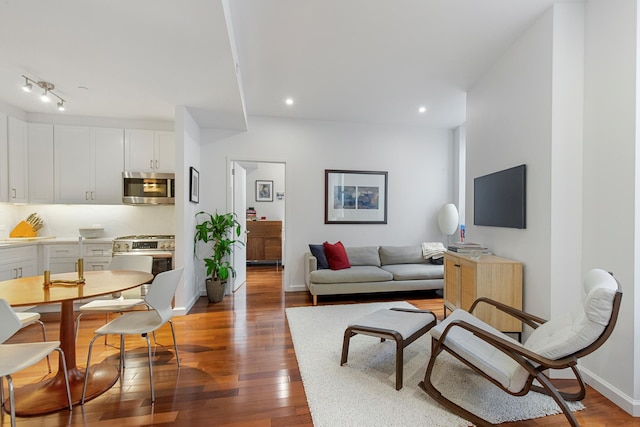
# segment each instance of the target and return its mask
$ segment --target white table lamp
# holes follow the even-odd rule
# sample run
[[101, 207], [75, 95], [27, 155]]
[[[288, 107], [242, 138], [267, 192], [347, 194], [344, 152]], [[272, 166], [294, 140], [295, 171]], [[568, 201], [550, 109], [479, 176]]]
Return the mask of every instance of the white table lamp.
[[447, 235], [451, 235], [455, 233], [458, 226], [459, 220], [459, 216], [458, 211], [455, 205], [451, 203], [445, 204], [440, 208], [438, 216], [438, 222], [439, 228], [442, 233]]

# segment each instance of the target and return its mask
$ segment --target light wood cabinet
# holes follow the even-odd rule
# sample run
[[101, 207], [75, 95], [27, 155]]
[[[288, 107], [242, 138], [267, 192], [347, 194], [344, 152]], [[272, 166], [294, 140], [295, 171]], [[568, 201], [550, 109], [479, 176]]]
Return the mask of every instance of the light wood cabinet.
[[282, 258], [282, 221], [247, 221], [247, 249], [246, 253], [247, 261], [272, 261], [279, 262]]
[[[483, 255], [477, 259], [448, 252], [444, 256], [444, 297], [445, 315], [447, 310], [452, 311], [459, 307], [467, 311], [478, 297], [486, 297], [518, 309], [522, 309], [522, 263], [492, 255]], [[522, 332], [522, 323], [486, 304], [479, 304], [474, 312], [477, 317], [500, 331], [518, 333]]]

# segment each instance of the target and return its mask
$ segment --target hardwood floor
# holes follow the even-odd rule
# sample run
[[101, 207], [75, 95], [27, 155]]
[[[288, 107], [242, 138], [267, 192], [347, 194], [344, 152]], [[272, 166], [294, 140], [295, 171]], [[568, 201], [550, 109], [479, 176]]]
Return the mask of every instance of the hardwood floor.
[[[281, 291], [281, 277], [274, 267], [249, 267], [248, 283], [231, 296], [216, 304], [210, 304], [202, 297], [188, 315], [174, 318], [182, 366], [178, 369], [173, 349], [170, 328], [166, 325], [157, 334], [158, 343], [154, 351], [155, 404], [151, 405], [145, 340], [140, 337], [128, 337], [125, 377], [103, 395], [73, 410], [29, 418], [18, 418], [18, 424], [24, 426], [86, 425], [97, 426], [123, 426], [158, 425], [259, 427], [268, 426], [313, 426], [285, 316], [285, 307], [312, 305], [308, 293], [285, 293]], [[631, 417], [589, 387], [584, 403], [587, 409], [576, 413], [582, 426], [640, 426], [640, 420]], [[320, 304], [347, 304], [357, 302], [405, 300], [420, 308], [431, 309], [442, 319], [442, 298], [434, 293], [424, 292], [393, 295], [334, 297], [321, 298]], [[77, 348], [78, 365], [84, 366], [92, 331], [104, 323], [104, 316], [83, 316]], [[108, 346], [98, 340], [94, 346], [92, 364], [108, 358], [115, 365], [118, 359], [117, 337], [111, 337]], [[46, 361], [13, 376], [16, 387], [47, 378]], [[563, 426], [568, 424], [562, 415], [504, 425], [511, 426]], [[49, 339], [59, 336], [56, 315], [44, 315]], [[19, 332], [12, 342], [40, 339], [38, 328]], [[10, 416], [3, 414], [2, 425], [10, 425]], [[52, 365], [57, 366], [57, 356], [52, 356]]]

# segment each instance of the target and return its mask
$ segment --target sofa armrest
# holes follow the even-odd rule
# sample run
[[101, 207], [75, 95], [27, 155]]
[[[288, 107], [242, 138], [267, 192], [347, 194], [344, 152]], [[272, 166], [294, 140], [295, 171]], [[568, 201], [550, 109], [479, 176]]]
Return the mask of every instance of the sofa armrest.
[[310, 253], [305, 253], [304, 256], [305, 281], [307, 288], [310, 284], [310, 273], [313, 271], [317, 270], [317, 258]]

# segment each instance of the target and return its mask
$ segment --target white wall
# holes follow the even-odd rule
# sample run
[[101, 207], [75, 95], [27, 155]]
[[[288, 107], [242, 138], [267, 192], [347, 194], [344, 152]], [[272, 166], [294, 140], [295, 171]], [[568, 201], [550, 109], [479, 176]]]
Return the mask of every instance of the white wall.
[[[598, 351], [580, 361], [580, 367], [589, 383], [628, 412], [638, 415], [639, 377], [637, 356], [637, 299], [635, 295], [637, 259], [638, 176], [637, 139], [637, 3], [621, 0], [590, 0], [584, 4], [557, 4], [537, 20], [493, 65], [468, 94], [467, 131], [467, 220], [470, 240], [484, 242], [497, 254], [523, 261], [525, 275], [524, 308], [543, 317], [556, 316], [581, 301], [581, 279], [588, 270], [597, 267], [612, 271], [622, 284], [624, 292], [623, 305], [614, 334]], [[473, 177], [519, 164], [527, 163], [527, 229], [519, 230], [472, 226]]]
[[[200, 143], [200, 129], [186, 107], [177, 107], [175, 116], [176, 154], [175, 160], [176, 188], [176, 244], [175, 259], [176, 267], [184, 267], [181, 284], [176, 293], [175, 302], [175, 310], [180, 313], [186, 314], [196, 301], [199, 296], [205, 294], [204, 285], [204, 271], [196, 266], [200, 263], [194, 258], [193, 239], [196, 221], [195, 214], [203, 209], [199, 203], [189, 202], [190, 186], [190, 168], [193, 167], [200, 172], [207, 163], [201, 162]], [[200, 185], [200, 192], [206, 191], [206, 186]]]
[[[499, 58], [469, 92], [467, 96], [466, 153], [466, 218], [467, 240], [485, 245], [495, 254], [524, 262], [524, 305], [526, 309], [544, 317], [549, 316], [550, 280], [551, 144], [552, 122], [551, 111], [553, 15], [549, 11], [537, 21]], [[473, 178], [514, 166], [527, 163], [527, 224], [524, 230], [493, 227], [473, 226]]]
[[599, 265], [612, 272], [620, 282], [624, 293], [620, 316], [613, 335], [603, 347], [582, 362], [592, 386], [630, 413], [640, 416], [640, 359], [638, 355], [639, 314], [640, 300], [637, 292], [639, 267], [638, 246], [640, 240], [638, 220], [640, 198], [638, 180], [639, 165], [638, 158], [638, 7], [636, 1], [616, 0], [589, 0], [586, 9], [585, 99], [583, 209], [583, 257], [585, 270], [594, 265]]
[[[280, 200], [276, 197], [276, 193], [281, 192], [285, 192], [285, 168], [283, 163], [251, 163], [251, 167], [247, 167], [246, 187], [246, 203], [247, 207], [254, 207], [258, 218], [266, 217], [267, 220], [284, 220], [285, 204], [285, 199]], [[273, 181], [273, 202], [256, 201], [256, 180], [261, 180]]]
[[[201, 193], [201, 203], [206, 210], [227, 210], [227, 166], [229, 159], [252, 161], [280, 162], [286, 164], [286, 248], [285, 291], [306, 290], [303, 274], [303, 254], [308, 251], [308, 244], [342, 240], [346, 246], [371, 245], [399, 245], [418, 244], [423, 241], [444, 240], [437, 227], [437, 212], [441, 205], [451, 199], [453, 151], [452, 144], [452, 131], [448, 130], [268, 118], [264, 117], [250, 117], [250, 127], [248, 132], [220, 139], [214, 131], [202, 130], [202, 158], [207, 160], [208, 167], [201, 172], [201, 182], [208, 190]], [[389, 171], [388, 225], [324, 225], [324, 173], [324, 169], [367, 170]]]

